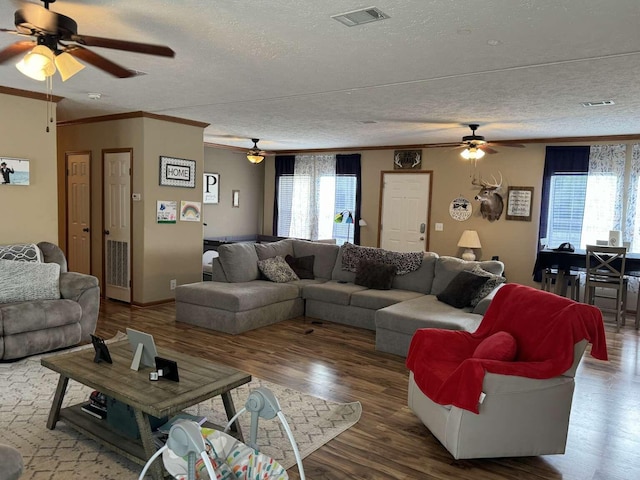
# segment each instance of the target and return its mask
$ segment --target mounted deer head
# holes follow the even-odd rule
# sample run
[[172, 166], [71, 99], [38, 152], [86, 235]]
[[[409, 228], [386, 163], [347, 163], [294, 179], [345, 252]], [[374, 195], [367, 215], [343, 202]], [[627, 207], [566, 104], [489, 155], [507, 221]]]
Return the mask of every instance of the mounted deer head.
[[504, 205], [502, 197], [498, 192], [501, 187], [503, 179], [500, 172], [500, 182], [492, 175], [494, 183], [488, 183], [481, 178], [477, 181], [475, 177], [472, 180], [472, 184], [481, 188], [477, 195], [475, 196], [475, 200], [480, 202], [480, 210], [482, 217], [492, 222], [499, 219], [502, 213]]

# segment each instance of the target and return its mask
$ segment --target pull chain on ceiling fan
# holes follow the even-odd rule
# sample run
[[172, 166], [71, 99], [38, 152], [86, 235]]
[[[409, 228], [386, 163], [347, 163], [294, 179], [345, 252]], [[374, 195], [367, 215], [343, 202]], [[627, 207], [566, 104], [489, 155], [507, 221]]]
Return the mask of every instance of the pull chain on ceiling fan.
[[35, 38], [35, 44], [33, 40], [18, 41], [0, 51], [0, 64], [5, 62], [21, 54], [26, 53], [16, 66], [25, 75], [37, 80], [43, 81], [59, 71], [63, 82], [85, 68], [79, 59], [119, 78], [128, 78], [136, 75], [135, 71], [125, 68], [86, 48], [86, 46], [100, 47], [166, 57], [175, 57], [175, 52], [167, 46], [141, 43], [115, 39], [83, 35], [77, 34], [77, 23], [71, 18], [49, 10], [49, 5], [57, 0], [41, 0], [45, 7], [33, 3], [25, 2], [22, 7], [15, 12], [14, 19], [15, 29], [0, 28], [0, 32]]

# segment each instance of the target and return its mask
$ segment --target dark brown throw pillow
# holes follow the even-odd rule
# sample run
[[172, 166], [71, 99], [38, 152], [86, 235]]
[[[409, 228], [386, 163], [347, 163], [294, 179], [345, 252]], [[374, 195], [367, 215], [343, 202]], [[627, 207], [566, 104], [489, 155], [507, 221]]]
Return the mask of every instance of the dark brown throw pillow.
[[314, 263], [315, 255], [312, 255], [300, 257], [294, 257], [290, 255], [286, 255], [285, 260], [300, 279], [314, 279], [313, 268]]
[[364, 286], [371, 289], [384, 290], [390, 290], [397, 271], [396, 266], [388, 264], [374, 262], [361, 259], [358, 264], [354, 283], [357, 285]]
[[461, 270], [453, 279], [449, 284], [441, 293], [437, 295], [437, 299], [456, 308], [462, 308], [470, 305], [471, 301], [482, 287], [487, 281], [489, 277], [478, 275], [468, 270]]

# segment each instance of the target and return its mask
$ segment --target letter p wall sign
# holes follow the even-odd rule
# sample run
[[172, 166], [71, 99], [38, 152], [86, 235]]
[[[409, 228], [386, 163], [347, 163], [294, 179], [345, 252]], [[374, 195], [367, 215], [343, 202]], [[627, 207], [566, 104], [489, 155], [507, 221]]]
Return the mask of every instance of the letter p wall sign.
[[219, 173], [204, 173], [203, 178], [203, 204], [219, 204]]

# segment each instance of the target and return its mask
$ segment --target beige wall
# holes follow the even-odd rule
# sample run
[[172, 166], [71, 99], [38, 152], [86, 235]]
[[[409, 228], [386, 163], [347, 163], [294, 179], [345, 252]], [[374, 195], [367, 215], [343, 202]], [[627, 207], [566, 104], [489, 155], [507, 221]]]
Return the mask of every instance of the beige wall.
[[[493, 256], [498, 256], [505, 262], [508, 281], [533, 285], [531, 274], [535, 260], [537, 240], [541, 181], [544, 163], [545, 147], [540, 144], [528, 144], [526, 149], [500, 148], [500, 154], [488, 155], [478, 163], [477, 172], [487, 180], [502, 173], [504, 187], [513, 186], [534, 186], [534, 204], [531, 222], [505, 220], [504, 213], [498, 221], [490, 222], [480, 216], [478, 202], [472, 200], [479, 189], [471, 184], [472, 168], [459, 156], [459, 152], [448, 148], [424, 149], [422, 169], [433, 171], [431, 206], [431, 221], [429, 227], [429, 250], [442, 255], [460, 256], [461, 250], [456, 245], [464, 229], [477, 230], [483, 248], [475, 253], [479, 259], [489, 259]], [[362, 151], [362, 217], [369, 225], [361, 228], [361, 245], [378, 246], [378, 222], [380, 195], [380, 172], [393, 170], [393, 150]], [[265, 172], [264, 219], [264, 233], [271, 233], [271, 219], [273, 215], [274, 175], [274, 159], [268, 159]], [[463, 222], [454, 221], [449, 214], [449, 203], [460, 195], [471, 201], [474, 211], [471, 218]], [[435, 222], [443, 223], [443, 231], [435, 232]]]
[[[42, 241], [58, 242], [57, 181], [56, 158], [56, 129], [51, 125], [50, 132], [46, 132], [47, 102], [39, 100], [4, 94], [0, 94], [0, 156], [26, 159], [30, 160], [30, 186], [0, 185], [0, 244], [21, 243], [35, 243]], [[53, 109], [53, 118], [55, 123], [55, 103]]]
[[[204, 167], [206, 173], [218, 173], [220, 177], [219, 203], [203, 205], [203, 220], [207, 225], [204, 229], [204, 238], [231, 237], [249, 235], [254, 235], [261, 232], [263, 210], [264, 180], [265, 171], [264, 162], [257, 164], [250, 163], [243, 154], [225, 149], [210, 147], [204, 147]], [[231, 208], [232, 190], [239, 190], [239, 208]]]
[[[173, 298], [174, 294], [169, 287], [170, 279], [176, 279], [178, 284], [195, 282], [201, 279], [202, 222], [178, 222], [174, 224], [156, 224], [156, 200], [178, 201], [178, 209], [181, 200], [202, 202], [202, 180], [200, 174], [203, 170], [203, 158], [202, 127], [144, 117], [126, 119], [64, 126], [58, 127], [58, 162], [64, 166], [65, 151], [91, 151], [92, 251], [92, 273], [102, 279], [102, 186], [103, 176], [102, 152], [106, 149], [131, 148], [133, 152], [131, 193], [141, 193], [141, 201], [132, 202], [132, 273], [133, 287], [132, 298], [134, 304], [148, 304]], [[196, 188], [187, 188], [159, 186], [159, 155], [196, 160]]]

